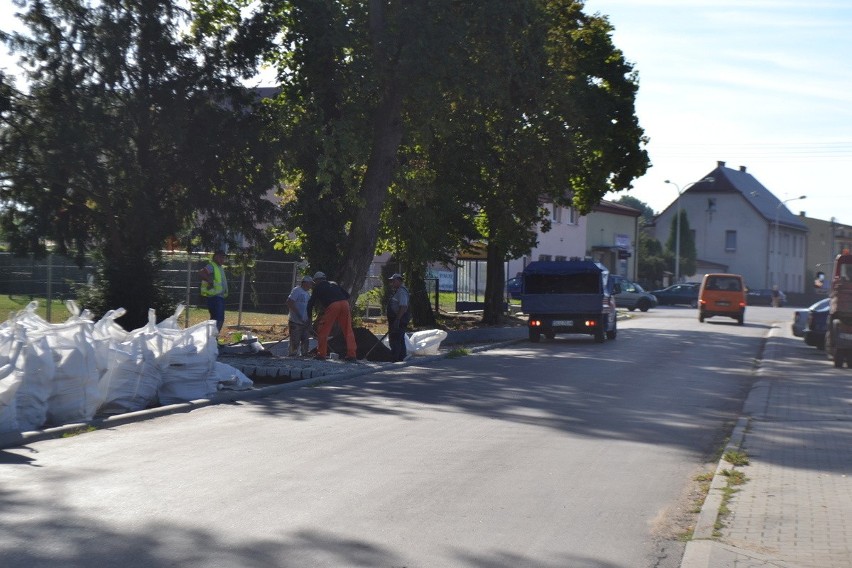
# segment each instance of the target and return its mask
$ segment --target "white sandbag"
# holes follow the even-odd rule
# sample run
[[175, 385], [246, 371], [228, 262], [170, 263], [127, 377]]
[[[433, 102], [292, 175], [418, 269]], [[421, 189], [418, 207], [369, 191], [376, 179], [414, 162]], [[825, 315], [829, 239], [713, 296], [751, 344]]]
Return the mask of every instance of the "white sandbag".
[[180, 315], [184, 312], [185, 308], [185, 304], [178, 304], [173, 315], [163, 320], [163, 321], [155, 325], [160, 329], [167, 329], [178, 330], [182, 329], [178, 322]]
[[19, 431], [19, 426], [17, 420], [15, 397], [17, 391], [20, 386], [22, 379], [22, 372], [15, 368], [15, 364], [9, 363], [0, 366], [0, 433], [9, 432], [15, 432]]
[[216, 322], [211, 319], [181, 331], [171, 330], [158, 330], [166, 347], [163, 357], [168, 363], [163, 373], [163, 379], [159, 391], [159, 401], [164, 405], [204, 398], [217, 390], [217, 381], [213, 368], [218, 354]]
[[18, 312], [13, 316], [12, 321], [22, 326], [27, 330], [43, 330], [50, 329], [53, 324], [51, 324], [35, 313], [38, 306], [38, 301], [31, 301], [26, 307]]
[[217, 386], [219, 390], [248, 390], [252, 388], [253, 382], [241, 371], [229, 365], [217, 361], [214, 365], [214, 371], [218, 385]]
[[50, 396], [48, 402], [47, 422], [52, 425], [59, 425], [71, 422], [88, 421], [93, 417], [100, 403], [100, 394], [98, 388], [99, 373], [97, 367], [92, 334], [93, 323], [79, 321], [53, 326], [45, 332], [45, 336], [52, 351], [56, 367]]
[[22, 382], [15, 399], [18, 425], [21, 431], [28, 431], [40, 429], [47, 421], [48, 401], [51, 394], [56, 367], [53, 356], [53, 352], [48, 342], [44, 332], [31, 331], [26, 334], [26, 342], [18, 361], [17, 368], [21, 370], [23, 377]]
[[23, 373], [15, 366], [25, 343], [22, 329], [13, 327], [0, 334], [0, 432], [14, 432], [19, 431], [15, 401], [15, 397], [22, 381]]
[[101, 379], [108, 370], [111, 362], [110, 359], [112, 355], [111, 348], [116, 345], [130, 341], [132, 335], [116, 322], [115, 320], [123, 316], [127, 311], [123, 308], [108, 311], [101, 319], [94, 323], [92, 333], [97, 367]]
[[447, 331], [434, 329], [415, 332], [411, 334], [410, 341], [413, 346], [409, 353], [419, 356], [430, 355], [437, 355], [440, 344], [447, 336]]
[[131, 334], [115, 321], [125, 315], [126, 311], [123, 307], [117, 309], [108, 311], [103, 317], [94, 324], [93, 331], [93, 335], [96, 340], [111, 340], [120, 343], [127, 341], [130, 338]]
[[120, 344], [114, 343], [107, 347], [108, 355], [108, 366], [99, 383], [102, 402], [98, 410], [99, 413], [114, 414], [142, 410], [151, 406], [156, 402], [158, 390], [162, 380], [162, 374], [154, 354], [147, 349], [143, 340], [137, 339]]
[[70, 299], [65, 302], [66, 309], [69, 311], [70, 315], [67, 321], [69, 323], [81, 320], [89, 321], [93, 321], [93, 315], [91, 311], [87, 309], [83, 310], [80, 309], [75, 300], [70, 300]]

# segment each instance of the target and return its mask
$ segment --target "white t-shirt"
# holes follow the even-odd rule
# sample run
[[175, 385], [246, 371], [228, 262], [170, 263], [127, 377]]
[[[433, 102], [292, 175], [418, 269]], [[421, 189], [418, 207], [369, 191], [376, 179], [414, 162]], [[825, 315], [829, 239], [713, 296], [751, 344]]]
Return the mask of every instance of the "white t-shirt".
[[296, 310], [289, 313], [289, 320], [295, 323], [308, 323], [307, 309], [307, 305], [311, 295], [300, 285], [292, 290], [288, 298], [295, 302]]

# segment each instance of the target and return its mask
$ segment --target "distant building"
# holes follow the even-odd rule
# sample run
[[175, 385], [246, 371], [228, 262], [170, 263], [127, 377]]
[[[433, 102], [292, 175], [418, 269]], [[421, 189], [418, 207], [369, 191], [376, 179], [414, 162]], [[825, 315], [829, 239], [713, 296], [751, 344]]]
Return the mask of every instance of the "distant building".
[[809, 236], [806, 257], [806, 280], [811, 284], [819, 272], [830, 273], [834, 258], [844, 249], [852, 250], [852, 226], [843, 224], [834, 219], [828, 221], [806, 217], [801, 218], [809, 229]]
[[[711, 270], [718, 266], [725, 266], [729, 272], [741, 274], [750, 288], [770, 288], [776, 284], [784, 291], [796, 293], [803, 292], [808, 288], [806, 265], [806, 255], [809, 229], [801, 216], [793, 214], [784, 203], [761, 184], [742, 166], [737, 170], [726, 167], [720, 160], [716, 168], [685, 189], [680, 196], [680, 208], [686, 212], [690, 228], [695, 236], [698, 269]], [[655, 237], [663, 243], [667, 240], [678, 209], [677, 199], [655, 218]], [[699, 272], [685, 280], [699, 282], [704, 273]]]
[[641, 211], [625, 205], [608, 201], [601, 201], [586, 218], [586, 256], [590, 257], [607, 267], [611, 273], [635, 280], [638, 270], [637, 248]]

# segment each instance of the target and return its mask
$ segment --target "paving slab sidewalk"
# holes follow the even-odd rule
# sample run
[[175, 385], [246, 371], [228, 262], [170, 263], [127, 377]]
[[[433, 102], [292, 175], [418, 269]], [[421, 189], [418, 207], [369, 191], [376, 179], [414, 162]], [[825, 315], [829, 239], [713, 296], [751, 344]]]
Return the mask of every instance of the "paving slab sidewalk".
[[749, 465], [734, 467], [721, 460], [719, 469], [737, 469], [747, 475], [747, 480], [727, 503], [730, 513], [721, 519], [722, 526], [715, 534], [713, 529], [720, 501], [708, 496], [693, 540], [687, 544], [681, 568], [852, 568], [852, 368], [835, 369], [825, 355], [792, 336], [787, 325], [770, 330], [757, 380], [744, 405], [739, 440], [733, 439], [749, 457]]

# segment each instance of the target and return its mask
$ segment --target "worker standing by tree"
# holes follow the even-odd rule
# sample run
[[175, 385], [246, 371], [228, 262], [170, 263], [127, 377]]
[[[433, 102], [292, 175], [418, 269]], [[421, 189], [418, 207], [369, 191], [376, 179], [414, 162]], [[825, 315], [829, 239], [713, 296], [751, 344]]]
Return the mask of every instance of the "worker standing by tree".
[[307, 307], [310, 300], [310, 293], [314, 282], [311, 276], [305, 275], [302, 279], [300, 285], [293, 288], [287, 300], [289, 315], [288, 325], [289, 331], [289, 356], [293, 357], [298, 356], [301, 348], [301, 356], [307, 356], [309, 351], [309, 342], [311, 327], [311, 319], [307, 311]]
[[387, 310], [389, 343], [392, 355], [395, 361], [403, 361], [407, 354], [405, 335], [410, 318], [409, 305], [410, 294], [403, 284], [402, 274], [396, 273], [389, 278], [391, 287], [391, 296], [389, 300]]
[[225, 311], [225, 299], [228, 294], [228, 285], [223, 266], [226, 256], [224, 250], [217, 250], [213, 255], [209, 264], [200, 270], [199, 273], [201, 280], [201, 296], [206, 298], [209, 312], [211, 319], [216, 321], [217, 331], [220, 333], [224, 323]]

